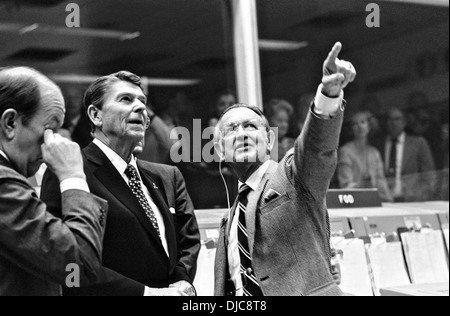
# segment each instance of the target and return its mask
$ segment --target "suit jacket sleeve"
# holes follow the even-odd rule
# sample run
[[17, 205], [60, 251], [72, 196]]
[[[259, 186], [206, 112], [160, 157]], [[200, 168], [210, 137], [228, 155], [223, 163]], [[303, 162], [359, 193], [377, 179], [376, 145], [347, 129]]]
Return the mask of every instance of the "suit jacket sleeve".
[[67, 276], [66, 268], [68, 264], [78, 264], [80, 271], [80, 281], [82, 285], [95, 279], [101, 266], [102, 245], [104, 233], [104, 221], [108, 207], [106, 202], [86, 192], [75, 190], [66, 191], [62, 195], [62, 219], [54, 217], [47, 212], [47, 207], [38, 197], [34, 190], [25, 180], [18, 177], [12, 177], [8, 179], [2, 179], [0, 186], [0, 248], [2, 257], [32, 274], [60, 284], [64, 284]]
[[[65, 293], [70, 294], [79, 295], [83, 295], [84, 291], [86, 291], [86, 296], [93, 292], [98, 283], [102, 285], [102, 291], [104, 291], [104, 285], [109, 283], [111, 292], [106, 294], [110, 296], [142, 296], [144, 293], [145, 285], [103, 266], [101, 266], [96, 278], [90, 280], [89, 284], [85, 284], [88, 288], [83, 287], [72, 290], [65, 287]], [[61, 196], [59, 182], [56, 176], [51, 172], [47, 170], [44, 176], [42, 185], [41, 196], [42, 200], [48, 205], [48, 211], [56, 217], [61, 217]]]
[[419, 168], [420, 168], [419, 172], [423, 173], [430, 172], [435, 170], [435, 164], [434, 162], [432, 153], [430, 148], [427, 142], [424, 138], [420, 138], [419, 142], [420, 154], [419, 153], [420, 164]]
[[192, 202], [187, 191], [185, 181], [180, 171], [176, 168], [174, 168], [174, 178], [176, 193], [175, 197], [176, 205], [176, 222], [178, 238], [178, 261], [172, 277], [172, 282], [183, 280], [193, 283], [197, 269], [197, 261], [200, 250], [200, 234], [198, 224], [195, 216], [193, 203]]
[[316, 201], [322, 203], [326, 195], [331, 180], [336, 169], [337, 161], [337, 151], [339, 144], [339, 139], [343, 121], [343, 111], [339, 109], [337, 113], [333, 118], [327, 119], [323, 119], [311, 111], [308, 116], [303, 130], [295, 145], [294, 151], [293, 162], [288, 162], [288, 166], [293, 166], [294, 180], [301, 184], [301, 187], [306, 189], [308, 195]]

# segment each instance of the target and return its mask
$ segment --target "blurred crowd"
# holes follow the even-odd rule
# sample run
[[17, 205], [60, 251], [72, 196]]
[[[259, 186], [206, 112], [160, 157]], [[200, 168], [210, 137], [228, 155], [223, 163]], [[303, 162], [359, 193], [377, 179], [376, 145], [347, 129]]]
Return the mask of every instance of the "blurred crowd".
[[[375, 115], [369, 111], [354, 111], [347, 114], [341, 138], [341, 145], [338, 152], [338, 164], [331, 188], [351, 189], [360, 188], [377, 188], [381, 199], [386, 202], [405, 202], [449, 199], [448, 171], [449, 167], [449, 119], [448, 108], [437, 112], [425, 103], [411, 102], [404, 108], [392, 107], [384, 113], [380, 112]], [[179, 126], [192, 128], [191, 120], [197, 114], [191, 113], [182, 113], [181, 109], [189, 108], [189, 102], [184, 94], [177, 94], [168, 107], [148, 106], [152, 123], [146, 135], [145, 144], [139, 158], [153, 162], [171, 164], [170, 153], [172, 146], [179, 140], [170, 138], [171, 131]], [[236, 178], [226, 165], [215, 162], [183, 163], [176, 164], [184, 174], [193, 202], [197, 208], [214, 208], [227, 206], [227, 198], [223, 192], [223, 175], [230, 191], [230, 199], [234, 199], [237, 193]], [[280, 161], [294, 145], [301, 132], [315, 93], [307, 93], [300, 96], [293, 103], [281, 98], [270, 99], [264, 105], [264, 111], [278, 136], [278, 149], [271, 159]], [[71, 88], [65, 91], [66, 100], [68, 111], [62, 133], [80, 144], [82, 148], [91, 141], [89, 123], [82, 106], [83, 90]], [[236, 94], [232, 89], [226, 89], [216, 94], [210, 103], [209, 112], [201, 114], [202, 128], [214, 127], [217, 123], [221, 113], [228, 107], [238, 102]], [[351, 109], [357, 109], [358, 105], [352, 104]], [[203, 146], [210, 140], [202, 140]], [[205, 196], [205, 186], [209, 193]]]

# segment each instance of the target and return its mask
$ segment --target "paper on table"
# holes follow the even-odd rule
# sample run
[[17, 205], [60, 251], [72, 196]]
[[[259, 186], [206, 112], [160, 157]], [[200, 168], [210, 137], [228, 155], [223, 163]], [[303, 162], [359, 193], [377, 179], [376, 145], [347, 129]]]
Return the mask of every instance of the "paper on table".
[[214, 296], [214, 262], [216, 251], [216, 249], [207, 249], [205, 245], [202, 245], [199, 256], [198, 261], [198, 265], [197, 270], [202, 272], [197, 274], [194, 283], [198, 296]]
[[441, 232], [432, 230], [426, 230], [421, 232], [408, 232], [402, 234], [402, 241], [404, 246], [406, 259], [412, 282], [416, 284], [427, 283], [433, 283], [448, 282], [449, 278], [449, 272], [446, 259], [445, 248]]
[[332, 245], [337, 249], [342, 249], [344, 254], [340, 263], [341, 267], [342, 281], [340, 287], [343, 292], [359, 296], [373, 296], [372, 288], [363, 240], [357, 239], [343, 239], [339, 240], [333, 240]]
[[379, 289], [389, 287], [407, 285], [411, 284], [407, 272], [403, 255], [401, 242], [394, 242], [388, 243], [384, 241], [382, 243], [367, 245], [367, 251], [372, 269], [375, 285], [375, 290], [377, 295], [380, 295]]

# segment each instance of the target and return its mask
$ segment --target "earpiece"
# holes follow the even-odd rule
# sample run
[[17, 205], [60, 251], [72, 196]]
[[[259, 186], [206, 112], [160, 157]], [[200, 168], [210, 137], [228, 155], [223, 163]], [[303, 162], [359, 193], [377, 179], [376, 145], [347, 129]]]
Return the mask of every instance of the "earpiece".
[[216, 153], [220, 159], [220, 162], [224, 162], [225, 161], [225, 157], [222, 146], [217, 142], [214, 143], [214, 148]]
[[218, 153], [219, 159], [220, 157], [221, 162], [225, 161], [225, 157], [223, 153]]

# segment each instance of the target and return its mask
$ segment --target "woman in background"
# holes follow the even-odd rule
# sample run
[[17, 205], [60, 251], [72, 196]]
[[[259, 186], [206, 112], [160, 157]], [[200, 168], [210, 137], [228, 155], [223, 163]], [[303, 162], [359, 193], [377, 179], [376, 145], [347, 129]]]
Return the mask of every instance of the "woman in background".
[[378, 188], [381, 199], [386, 202], [392, 202], [393, 198], [390, 192], [385, 176], [383, 162], [380, 154], [378, 150], [370, 145], [368, 140], [370, 132], [370, 113], [366, 112], [359, 112], [354, 115], [351, 120], [354, 140], [346, 144], [339, 150], [338, 165], [338, 178], [340, 187], [344, 189], [365, 188]]
[[278, 128], [278, 157], [272, 157], [274, 160], [281, 161], [289, 150], [292, 148], [290, 142], [285, 140], [288, 133], [290, 120], [294, 112], [294, 108], [290, 103], [285, 100], [281, 99], [272, 99], [265, 105], [265, 113], [270, 124], [271, 128]]

